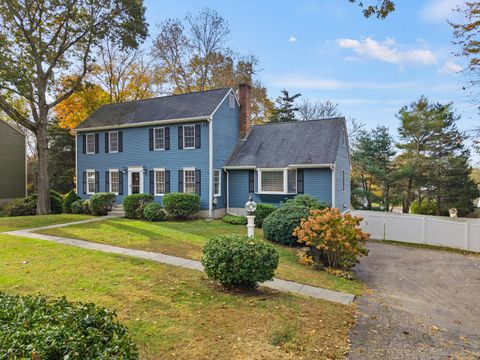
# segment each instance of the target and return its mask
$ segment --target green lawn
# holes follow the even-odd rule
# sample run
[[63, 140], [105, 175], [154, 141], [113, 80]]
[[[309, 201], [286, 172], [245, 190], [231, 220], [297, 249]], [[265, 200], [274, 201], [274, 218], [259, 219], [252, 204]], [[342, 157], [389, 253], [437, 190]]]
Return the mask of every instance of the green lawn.
[[[179, 222], [169, 222], [153, 223], [124, 219], [113, 219], [105, 221], [39, 231], [44, 234], [68, 237], [124, 247], [163, 253], [197, 260], [201, 258], [203, 244], [209, 238], [218, 234], [235, 233], [246, 233], [245, 226], [230, 225], [218, 220], [211, 221], [207, 220], [202, 220]], [[325, 272], [314, 270], [299, 263], [299, 249], [275, 245], [280, 254], [280, 263], [276, 276], [284, 279], [360, 295], [364, 287], [360, 282], [349, 280], [331, 275]], [[263, 237], [262, 230], [256, 229], [256, 236]]]
[[[323, 301], [263, 289], [247, 294], [226, 292], [209, 281], [204, 274], [194, 271], [127, 257], [91, 251], [48, 242], [4, 235], [0, 235], [0, 290], [12, 294], [34, 294], [41, 293], [54, 297], [66, 295], [69, 300], [93, 302], [116, 310], [120, 320], [129, 327], [139, 347], [142, 359], [243, 359], [247, 358], [270, 359], [343, 358], [348, 351], [348, 332], [353, 320], [353, 308]], [[130, 226], [141, 228], [138, 223], [116, 220], [103, 226]], [[188, 229], [191, 224], [176, 224], [177, 228]], [[175, 228], [175, 224], [164, 224], [164, 229]], [[124, 230], [110, 236], [126, 236]], [[155, 229], [157, 225], [146, 224], [147, 230], [151, 225]], [[98, 236], [106, 236], [102, 230]]]
[[65, 223], [89, 219], [93, 216], [82, 215], [68, 214], [59, 214], [57, 215], [44, 215], [30, 216], [8, 217], [0, 217], [0, 232], [12, 231], [15, 230], [40, 227], [50, 225]]

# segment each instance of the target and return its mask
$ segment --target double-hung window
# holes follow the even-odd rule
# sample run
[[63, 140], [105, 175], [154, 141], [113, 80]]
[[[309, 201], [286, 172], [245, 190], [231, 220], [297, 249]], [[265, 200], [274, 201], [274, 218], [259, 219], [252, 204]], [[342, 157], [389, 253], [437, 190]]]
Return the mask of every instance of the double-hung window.
[[184, 192], [187, 193], [195, 193], [196, 178], [195, 177], [195, 169], [184, 169], [183, 173], [184, 175]]
[[96, 189], [96, 175], [95, 170], [87, 170], [86, 175], [87, 179], [87, 194], [94, 194]]
[[119, 171], [117, 170], [110, 170], [109, 173], [110, 178], [109, 181], [110, 187], [109, 191], [117, 195], [119, 194]]
[[155, 195], [159, 196], [165, 194], [165, 182], [166, 184], [165, 177], [165, 170], [163, 169], [155, 169], [154, 178], [154, 185]]
[[184, 125], [183, 128], [183, 149], [195, 149], [195, 125]]
[[158, 151], [159, 150], [165, 150], [165, 128], [163, 127], [159, 127], [161, 128], [154, 128], [154, 150]]
[[118, 147], [119, 143], [118, 131], [113, 131], [115, 132], [109, 132], [109, 153], [117, 153], [118, 151], [119, 145]]
[[95, 143], [95, 134], [86, 134], [86, 153], [89, 154], [93, 154], [96, 152]]
[[293, 194], [297, 193], [297, 170], [289, 170], [285, 169], [273, 170], [265, 169], [267, 170], [259, 170], [259, 192], [267, 194]]
[[214, 171], [214, 185], [213, 183], [214, 191], [214, 196], [221, 196], [221, 174], [220, 170], [216, 169]]

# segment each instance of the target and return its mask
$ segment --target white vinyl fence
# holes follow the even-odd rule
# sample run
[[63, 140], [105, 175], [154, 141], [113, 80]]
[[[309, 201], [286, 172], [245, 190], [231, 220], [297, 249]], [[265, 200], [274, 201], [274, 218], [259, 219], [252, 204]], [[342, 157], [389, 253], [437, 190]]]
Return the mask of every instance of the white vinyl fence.
[[367, 211], [352, 211], [352, 215], [362, 216], [363, 218], [361, 225], [362, 230], [369, 233], [372, 239], [383, 240], [389, 240], [420, 244], [434, 245], [466, 250], [480, 252], [480, 221], [475, 219], [455, 219], [418, 215], [386, 213]]

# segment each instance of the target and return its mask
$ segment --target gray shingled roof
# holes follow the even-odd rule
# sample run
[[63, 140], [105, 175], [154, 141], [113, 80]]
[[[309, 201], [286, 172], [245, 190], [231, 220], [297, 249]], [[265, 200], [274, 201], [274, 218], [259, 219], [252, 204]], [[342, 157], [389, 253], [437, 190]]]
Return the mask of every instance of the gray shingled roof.
[[253, 126], [247, 139], [239, 142], [226, 165], [229, 166], [253, 166], [260, 168], [286, 167], [290, 165], [311, 164], [333, 164], [335, 161], [341, 133], [346, 131], [345, 118], [328, 119], [297, 122], [288, 122]]
[[231, 89], [228, 88], [227, 88], [160, 97], [150, 99], [105, 105], [100, 108], [89, 117], [77, 126], [78, 130], [101, 127], [113, 127], [121, 125], [132, 125], [146, 122], [168, 120], [203, 117], [209, 117]]

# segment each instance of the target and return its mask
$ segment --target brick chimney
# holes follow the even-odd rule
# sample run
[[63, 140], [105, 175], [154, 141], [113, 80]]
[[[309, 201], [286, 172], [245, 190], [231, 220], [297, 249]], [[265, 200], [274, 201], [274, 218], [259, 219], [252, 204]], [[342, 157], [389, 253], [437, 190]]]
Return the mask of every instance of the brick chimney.
[[239, 119], [240, 139], [246, 139], [250, 131], [251, 121], [251, 86], [247, 83], [240, 83], [239, 86], [239, 92], [240, 114]]

